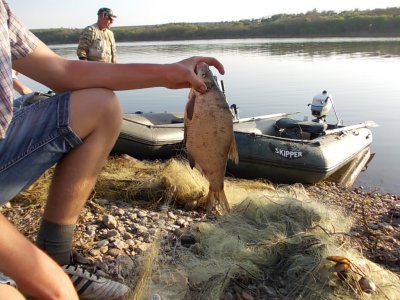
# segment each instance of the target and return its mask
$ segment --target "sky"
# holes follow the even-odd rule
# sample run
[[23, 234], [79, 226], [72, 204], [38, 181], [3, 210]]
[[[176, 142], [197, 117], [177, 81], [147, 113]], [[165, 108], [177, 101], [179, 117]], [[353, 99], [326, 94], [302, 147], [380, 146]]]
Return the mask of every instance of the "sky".
[[245, 19], [256, 19], [282, 13], [303, 13], [315, 9], [322, 11], [332, 10], [338, 12], [346, 10], [361, 9], [359, 10], [393, 7], [400, 7], [400, 0], [235, 0], [199, 0], [195, 1], [189, 0], [115, 0], [109, 1], [87, 0], [6, 0], [20, 20], [30, 29], [61, 28], [82, 28], [97, 21], [97, 10], [101, 7], [110, 7], [117, 16], [113, 26], [153, 25], [180, 22], [208, 22], [237, 21]]

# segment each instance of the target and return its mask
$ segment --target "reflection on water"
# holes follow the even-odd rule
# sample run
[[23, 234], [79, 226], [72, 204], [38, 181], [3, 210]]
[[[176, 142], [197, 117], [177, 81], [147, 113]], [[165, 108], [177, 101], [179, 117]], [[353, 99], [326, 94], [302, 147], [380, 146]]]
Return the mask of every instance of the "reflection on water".
[[[400, 140], [398, 136], [398, 111], [400, 111], [398, 72], [400, 68], [400, 39], [366, 38], [322, 38], [318, 39], [260, 39], [148, 42], [118, 43], [118, 62], [141, 62], [170, 63], [194, 55], [202, 55], [215, 56], [224, 63], [226, 74], [219, 78], [224, 80], [228, 102], [238, 104], [241, 118], [263, 114], [292, 111], [299, 111], [299, 117], [310, 116], [308, 104], [314, 95], [326, 90], [332, 94], [338, 114], [346, 125], [372, 120], [378, 123], [380, 127], [372, 129], [374, 136], [372, 150], [376, 155], [369, 165], [367, 171], [362, 173], [355, 184], [400, 194], [400, 187], [397, 182], [400, 173], [395, 166], [400, 165]], [[125, 111], [183, 111], [189, 90], [169, 90], [162, 88], [117, 92]], [[54, 45], [50, 47], [60, 55], [72, 59], [76, 59], [76, 45]], [[27, 84], [40, 91], [48, 91], [44, 87], [25, 78]]]
[[[217, 40], [183, 41], [161, 42], [140, 42], [122, 43], [118, 44], [118, 52], [119, 56], [132, 55], [137, 54], [142, 55], [146, 53], [151, 56], [151, 54], [159, 54], [177, 56], [184, 55], [191, 53], [223, 52], [228, 54], [280, 56], [301, 55], [307, 57], [341, 55], [351, 55], [371, 57], [395, 57], [400, 56], [400, 38], [339, 38], [317, 38], [313, 39], [281, 39]], [[76, 45], [55, 45], [50, 47], [56, 52], [62, 56], [71, 58], [76, 57]]]
[[346, 42], [334, 40], [329, 41], [317, 40], [298, 40], [294, 41], [286, 40], [281, 42], [266, 40], [262, 40], [257, 42], [253, 41], [241, 40], [241, 42], [236, 41], [221, 43], [203, 42], [188, 44], [179, 44], [181, 43], [172, 44], [138, 45], [132, 48], [132, 46], [121, 46], [119, 50], [122, 54], [135, 53], [163, 53], [177, 55], [185, 55], [189, 53], [207, 53], [211, 52], [249, 56], [255, 55], [258, 56], [262, 55], [273, 56], [303, 56], [307, 58], [320, 57], [325, 57], [343, 55], [373, 57], [385, 57], [400, 56], [400, 45], [399, 40], [373, 41], [367, 41]]

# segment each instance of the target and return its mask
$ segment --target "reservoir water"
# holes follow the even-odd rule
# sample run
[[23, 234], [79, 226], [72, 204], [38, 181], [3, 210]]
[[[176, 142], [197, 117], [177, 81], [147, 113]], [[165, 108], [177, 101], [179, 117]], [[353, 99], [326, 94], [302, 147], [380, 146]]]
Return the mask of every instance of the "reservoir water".
[[[234, 103], [239, 107], [240, 117], [248, 117], [279, 112], [298, 111], [301, 119], [305, 117], [312, 118], [308, 105], [312, 100], [313, 96], [325, 90], [332, 95], [338, 116], [347, 125], [372, 120], [381, 126], [372, 129], [374, 139], [371, 148], [375, 155], [365, 171], [361, 173], [355, 184], [366, 189], [399, 194], [400, 139], [397, 133], [399, 129], [400, 95], [399, 75], [400, 63], [400, 38], [324, 38], [322, 39], [249, 39], [119, 43], [117, 49], [119, 63], [171, 63], [195, 55], [216, 56], [224, 65], [227, 73], [223, 76], [217, 75], [224, 83], [227, 99], [230, 104]], [[117, 92], [125, 112], [146, 111], [183, 111], [187, 100], [188, 90], [170, 90], [163, 88], [153, 88], [140, 90]], [[76, 59], [76, 45], [51, 45], [54, 51], [67, 58]], [[45, 92], [47, 88], [21, 75], [20, 79], [34, 89]], [[332, 110], [327, 120], [336, 121], [336, 115]]]

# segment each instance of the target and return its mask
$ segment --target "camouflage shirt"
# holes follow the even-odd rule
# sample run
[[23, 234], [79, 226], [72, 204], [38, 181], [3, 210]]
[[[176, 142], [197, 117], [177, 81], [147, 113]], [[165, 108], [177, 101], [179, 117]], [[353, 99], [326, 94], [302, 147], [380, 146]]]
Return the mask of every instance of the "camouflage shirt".
[[80, 36], [79, 43], [77, 50], [77, 55], [79, 58], [83, 57], [88, 60], [95, 61], [100, 61], [110, 63], [116, 63], [116, 46], [114, 37], [113, 32], [108, 29], [100, 30], [97, 24], [93, 24], [85, 28], [82, 32]]

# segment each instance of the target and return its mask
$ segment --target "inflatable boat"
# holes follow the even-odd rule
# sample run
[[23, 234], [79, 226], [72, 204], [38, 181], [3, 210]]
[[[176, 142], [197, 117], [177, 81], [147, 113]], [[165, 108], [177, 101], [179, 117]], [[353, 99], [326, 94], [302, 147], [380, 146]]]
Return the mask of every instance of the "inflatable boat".
[[252, 179], [257, 178], [263, 178], [280, 183], [315, 183], [331, 178], [345, 186], [351, 186], [371, 157], [370, 146], [373, 140], [372, 131], [368, 128], [378, 126], [374, 121], [368, 121], [363, 123], [344, 126], [340, 120], [335, 124], [327, 124], [326, 119], [327, 112], [333, 107], [333, 99], [325, 92], [314, 97], [311, 107], [312, 115], [317, 118], [311, 121], [295, 120], [295, 113], [280, 114], [243, 119], [236, 117], [234, 124], [234, 132], [239, 154], [239, 161], [238, 166], [228, 160], [227, 174], [235, 177]]
[[183, 113], [147, 113], [137, 112], [135, 113], [126, 113], [123, 117], [123, 122], [120, 134], [114, 147], [112, 152], [116, 154], [127, 154], [135, 158], [142, 159], [164, 159], [169, 158], [178, 154], [182, 151], [183, 147], [184, 130]]

